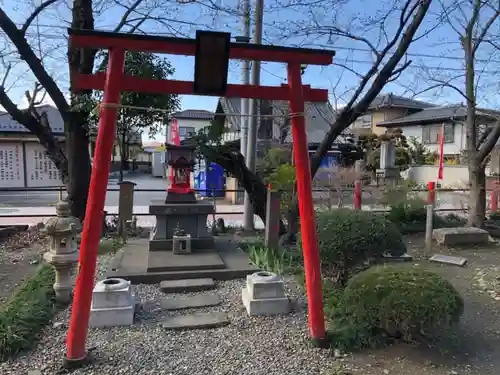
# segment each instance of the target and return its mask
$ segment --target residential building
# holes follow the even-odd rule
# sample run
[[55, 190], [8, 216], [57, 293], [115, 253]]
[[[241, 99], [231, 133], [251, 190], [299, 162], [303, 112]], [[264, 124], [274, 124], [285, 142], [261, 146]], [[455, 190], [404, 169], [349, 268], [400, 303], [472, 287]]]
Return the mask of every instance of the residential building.
[[[287, 102], [261, 100], [260, 113], [261, 118], [257, 134], [258, 150], [263, 147], [264, 151], [271, 144], [292, 144], [291, 119], [289, 115], [289, 107]], [[305, 102], [305, 118], [308, 141], [311, 147], [320, 143], [329, 129], [335, 118], [335, 112], [329, 102], [314, 103], [310, 102]], [[239, 143], [241, 136], [241, 98], [220, 98], [217, 107], [215, 115], [215, 122], [224, 121], [223, 125], [225, 130], [222, 141]], [[351, 136], [350, 132], [345, 132], [338, 139], [338, 143], [343, 143]]]
[[[61, 186], [62, 182], [60, 174], [58, 170], [46, 154], [45, 149], [39, 142], [37, 137], [22, 125], [14, 120], [8, 113], [0, 112], [0, 189], [4, 188], [19, 188], [50, 187]], [[45, 113], [54, 136], [64, 146], [65, 135], [64, 134], [64, 123], [57, 108], [49, 104], [36, 106], [36, 111], [40, 114]]]
[[[466, 128], [465, 123], [467, 112], [466, 105], [437, 106], [426, 108], [408, 115], [379, 122], [375, 125], [384, 133], [387, 129], [396, 128], [401, 128], [405, 137], [414, 137], [424, 143], [427, 148], [432, 152], [439, 151], [439, 147], [441, 127], [444, 127], [444, 140], [443, 149], [445, 157], [453, 157], [460, 156], [466, 148]], [[500, 119], [500, 112], [482, 109], [477, 109], [476, 114], [479, 128], [485, 129]]]
[[[209, 126], [214, 117], [214, 113], [209, 111], [204, 110], [192, 109], [187, 109], [172, 114], [172, 121], [177, 121], [179, 132], [180, 139], [181, 141], [189, 137], [198, 133], [198, 131]], [[167, 130], [167, 139], [169, 133]]]
[[407, 98], [390, 93], [377, 96], [370, 105], [366, 113], [362, 114], [351, 126], [352, 132], [357, 135], [370, 132], [379, 135], [385, 133], [386, 129], [382, 126], [378, 126], [380, 123], [398, 118], [401, 118], [434, 106], [433, 104]]

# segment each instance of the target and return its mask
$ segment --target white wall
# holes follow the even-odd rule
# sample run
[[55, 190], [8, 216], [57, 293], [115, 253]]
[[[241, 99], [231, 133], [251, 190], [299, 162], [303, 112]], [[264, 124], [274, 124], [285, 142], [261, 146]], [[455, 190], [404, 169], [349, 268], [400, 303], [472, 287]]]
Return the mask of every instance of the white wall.
[[0, 142], [0, 188], [46, 187], [54, 187], [63, 185], [59, 172], [55, 166], [45, 153], [44, 147], [38, 143], [34, 142], [24, 142], [24, 147], [22, 142]]
[[[465, 148], [465, 126], [461, 123], [456, 123], [454, 127], [454, 143], [444, 143], [443, 150], [444, 148], [444, 154], [448, 155], [453, 154], [460, 154]], [[407, 138], [416, 137], [422, 143], [423, 126], [419, 125], [413, 126], [406, 126], [402, 127], [403, 133]], [[439, 144], [425, 144], [425, 146], [429, 151], [434, 152], [439, 152]]]
[[24, 177], [23, 148], [21, 142], [0, 142], [0, 188], [21, 188], [25, 186]]
[[[469, 180], [468, 175], [468, 167], [464, 165], [444, 165], [443, 170], [443, 178], [442, 182], [443, 187], [456, 188], [466, 188]], [[413, 166], [403, 173], [402, 172], [403, 177], [416, 181], [419, 184], [426, 184], [430, 181], [436, 181], [438, 174], [438, 165], [424, 165], [422, 166]], [[489, 166], [486, 169], [486, 175], [489, 175]]]

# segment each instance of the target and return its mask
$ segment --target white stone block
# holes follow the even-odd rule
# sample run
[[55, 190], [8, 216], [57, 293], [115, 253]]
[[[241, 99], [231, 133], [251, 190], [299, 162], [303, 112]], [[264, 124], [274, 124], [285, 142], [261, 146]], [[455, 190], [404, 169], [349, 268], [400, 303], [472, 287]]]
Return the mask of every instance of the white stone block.
[[92, 307], [97, 309], [104, 308], [119, 308], [131, 306], [133, 304], [132, 299], [132, 291], [130, 282], [122, 279], [111, 278], [99, 282], [94, 286], [92, 301]]
[[113, 278], [98, 282], [94, 288], [89, 325], [92, 327], [110, 327], [117, 326], [132, 325], [134, 321], [135, 305], [135, 299], [131, 287], [130, 282], [122, 279]]
[[247, 311], [250, 316], [268, 316], [275, 315], [288, 314], [291, 309], [291, 305], [290, 301], [287, 297], [279, 298], [255, 299], [251, 299], [248, 291], [245, 287], [242, 291], [242, 297], [243, 303]]
[[254, 299], [279, 298], [285, 297], [284, 288], [284, 283], [282, 279], [277, 275], [270, 272], [266, 272], [262, 271], [247, 276], [247, 289], [251, 298]]
[[118, 308], [91, 309], [91, 313], [89, 322], [89, 326], [95, 328], [100, 328], [122, 326], [126, 326], [133, 325], [134, 321], [135, 306], [133, 305], [128, 307]]
[[290, 300], [285, 296], [284, 289], [284, 284], [282, 280], [278, 275], [268, 272], [258, 272], [247, 277], [247, 285], [242, 291], [242, 301], [249, 315], [254, 316], [286, 314], [290, 312], [291, 308]]

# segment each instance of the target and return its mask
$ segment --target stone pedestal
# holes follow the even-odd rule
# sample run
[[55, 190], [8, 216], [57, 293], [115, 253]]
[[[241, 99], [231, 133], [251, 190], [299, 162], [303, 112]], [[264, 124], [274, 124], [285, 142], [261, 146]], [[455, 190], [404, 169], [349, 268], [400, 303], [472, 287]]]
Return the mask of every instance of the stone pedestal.
[[285, 296], [284, 289], [284, 281], [277, 275], [270, 272], [258, 272], [247, 276], [247, 285], [242, 291], [242, 297], [243, 303], [249, 315], [254, 316], [264, 316], [284, 314], [289, 313], [291, 308], [289, 299]]
[[111, 278], [98, 282], [95, 286], [93, 291], [92, 302], [89, 325], [92, 327], [108, 327], [132, 325], [134, 323], [135, 299], [131, 287], [130, 282], [122, 279]]
[[180, 203], [174, 204], [170, 203], [166, 204], [161, 201], [154, 201], [149, 208], [149, 213], [156, 216], [156, 225], [150, 236], [149, 251], [159, 251], [172, 250], [173, 246], [173, 236], [178, 227], [182, 228], [191, 238], [191, 251], [210, 249], [214, 247], [214, 240], [207, 227], [207, 221], [208, 215], [214, 214], [214, 205], [210, 202], [202, 201], [198, 201], [194, 203]]

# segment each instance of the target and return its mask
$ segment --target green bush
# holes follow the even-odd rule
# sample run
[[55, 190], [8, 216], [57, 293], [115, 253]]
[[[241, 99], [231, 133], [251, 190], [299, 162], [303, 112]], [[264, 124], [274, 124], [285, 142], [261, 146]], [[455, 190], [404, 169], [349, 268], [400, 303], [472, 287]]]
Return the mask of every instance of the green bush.
[[23, 283], [0, 309], [0, 360], [2, 361], [23, 351], [32, 348], [36, 342], [39, 334], [43, 328], [51, 319], [55, 311], [55, 295], [53, 289], [55, 277], [54, 269], [49, 264], [42, 264], [32, 276]]
[[378, 266], [360, 273], [351, 279], [345, 288], [340, 304], [337, 298], [337, 308], [330, 310], [330, 317], [333, 321], [335, 326], [340, 328], [335, 336], [337, 345], [354, 347], [369, 346], [388, 338], [398, 338], [409, 341], [415, 338], [425, 336], [437, 329], [447, 327], [458, 322], [463, 313], [464, 303], [462, 298], [452, 285], [436, 273], [420, 269], [394, 266]]
[[296, 171], [294, 166], [290, 164], [283, 164], [276, 168], [264, 181], [268, 184], [270, 184], [273, 190], [280, 191], [280, 208], [282, 213], [285, 214], [288, 212], [291, 206], [293, 198], [293, 191], [295, 186], [296, 176]]
[[[316, 223], [322, 270], [324, 275], [339, 286], [345, 285], [350, 275], [363, 265], [367, 260], [376, 260], [387, 254], [398, 256], [406, 253], [406, 247], [401, 234], [394, 224], [381, 215], [367, 211], [344, 209], [338, 209], [329, 211], [317, 213]], [[301, 238], [299, 237], [299, 249], [301, 246]]]
[[[413, 199], [408, 199], [391, 204], [390, 205], [390, 210], [387, 215], [387, 218], [397, 226], [401, 233], [415, 233], [424, 232], [426, 223], [427, 213], [426, 202], [421, 199], [415, 198]], [[444, 217], [433, 213], [433, 228], [453, 227], [465, 225], [465, 219], [451, 213]]]

